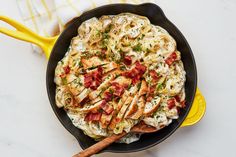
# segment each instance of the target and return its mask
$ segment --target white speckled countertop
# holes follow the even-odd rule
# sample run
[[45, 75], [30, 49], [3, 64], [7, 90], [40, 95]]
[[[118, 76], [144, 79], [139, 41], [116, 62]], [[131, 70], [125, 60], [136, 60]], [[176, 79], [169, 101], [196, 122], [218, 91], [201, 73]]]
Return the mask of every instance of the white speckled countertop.
[[[183, 0], [159, 1], [159, 3], [168, 18], [180, 29], [187, 39], [194, 53], [198, 70], [198, 85], [205, 97], [207, 102], [207, 112], [201, 122], [194, 126], [179, 129], [169, 138], [157, 146], [145, 151], [130, 154], [121, 154], [128, 157], [152, 157], [156, 156], [165, 157], [180, 157], [187, 156], [192, 157], [235, 156], [236, 136], [236, 124], [235, 126], [236, 104], [235, 98], [236, 90], [236, 52], [235, 48], [236, 44], [236, 0]], [[0, 156], [7, 157], [21, 156], [24, 157], [68, 157], [81, 150], [75, 138], [66, 131], [57, 119], [52, 110], [49, 103], [46, 90], [45, 75], [47, 60], [42, 56], [31, 52], [30, 44], [10, 38], [4, 35], [0, 34], [0, 74], [1, 78], [0, 85]], [[0, 13], [21, 21], [16, 4], [15, 0], [8, 0], [0, 5]], [[103, 157], [113, 156], [116, 157], [122, 156], [119, 154], [104, 153], [96, 156]]]

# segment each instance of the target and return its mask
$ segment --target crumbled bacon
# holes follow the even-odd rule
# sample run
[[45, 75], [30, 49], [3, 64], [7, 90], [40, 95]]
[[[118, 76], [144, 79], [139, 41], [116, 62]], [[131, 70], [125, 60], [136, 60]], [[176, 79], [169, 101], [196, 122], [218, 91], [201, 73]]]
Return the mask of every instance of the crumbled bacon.
[[177, 95], [173, 98], [175, 98], [176, 102], [180, 103], [182, 109], [183, 108], [187, 105], [185, 105], [186, 101], [184, 99], [182, 102], [180, 96]]
[[132, 79], [132, 83], [133, 85], [137, 84], [140, 80], [141, 77], [139, 75], [137, 76]]
[[119, 123], [121, 120], [121, 118], [116, 117], [115, 120], [116, 123]]
[[104, 99], [100, 105], [100, 107], [104, 110], [107, 115], [108, 113], [108, 115], [112, 113], [114, 109], [113, 108], [113, 107], [108, 104]]
[[119, 97], [123, 94], [124, 90], [124, 87], [118, 83], [117, 82], [113, 82], [111, 83], [114, 90], [114, 91], [113, 95]]
[[150, 76], [151, 76], [154, 81], [155, 79], [155, 81], [159, 79], [159, 77], [156, 71], [155, 70], [151, 70], [150, 72]]
[[104, 93], [104, 98], [107, 102], [112, 100], [113, 96], [113, 93], [112, 93], [108, 91], [107, 91], [105, 92]]
[[174, 97], [177, 102], [180, 102], [180, 97], [177, 95]]
[[99, 85], [99, 82], [97, 81], [93, 81], [90, 86], [90, 89], [95, 90], [96, 90]]
[[67, 76], [65, 75], [67, 74], [63, 73], [59, 75], [61, 78], [65, 78]]
[[144, 74], [147, 68], [145, 68], [147, 67], [141, 64], [141, 63], [137, 61], [135, 64], [136, 64], [135, 68], [139, 71], [139, 74]]
[[149, 86], [148, 90], [147, 99], [146, 101], [149, 102], [151, 102], [152, 98], [153, 100], [155, 89], [155, 85], [153, 86]]
[[125, 83], [124, 85], [123, 83], [123, 86], [126, 90], [129, 86], [129, 84]]
[[186, 107], [186, 101], [184, 100], [181, 102], [180, 103], [182, 108]]
[[110, 85], [115, 86], [119, 86], [119, 83], [114, 81], [110, 83], [112, 84]]
[[127, 71], [123, 73], [124, 76], [129, 78], [133, 78], [139, 74], [139, 71], [138, 70], [134, 68], [135, 69], [133, 69], [129, 71]]
[[132, 83], [133, 85], [137, 83], [138, 81], [139, 83], [139, 81], [144, 73], [145, 73], [146, 69], [147, 69], [146, 66], [142, 65], [141, 63], [137, 61], [135, 64], [135, 67], [132, 69], [123, 73], [123, 76], [127, 77], [132, 79]]
[[147, 97], [146, 101], [148, 102], [152, 102], [150, 101], [154, 98], [152, 96], [148, 96], [150, 97]]
[[108, 49], [102, 48], [101, 51], [102, 54], [105, 54], [107, 50]]
[[165, 59], [165, 63], [169, 65], [171, 65], [175, 60], [176, 62], [177, 56], [176, 52], [173, 52], [172, 54]]
[[93, 79], [91, 74], [85, 74], [84, 77], [84, 85], [87, 89], [88, 88], [91, 86]]
[[89, 100], [89, 97], [87, 97], [83, 99], [78, 105], [78, 106], [82, 106], [86, 104], [86, 102], [90, 101]]
[[84, 86], [87, 88], [91, 88], [92, 90], [96, 90], [98, 86], [102, 83], [102, 75], [103, 71], [102, 67], [98, 67], [97, 70], [94, 71], [90, 73], [84, 75]]
[[171, 108], [175, 107], [175, 100], [176, 99], [172, 98], [168, 100], [167, 99], [167, 104], [169, 109], [173, 109]]
[[65, 74], [69, 74], [70, 72], [70, 68], [67, 64], [67, 66], [63, 67], [63, 69], [65, 73]]
[[124, 64], [127, 65], [131, 65], [132, 64], [132, 60], [131, 56], [125, 56], [124, 59]]
[[98, 72], [101, 76], [103, 72], [103, 69], [100, 65], [97, 69]]
[[97, 112], [99, 113], [94, 113], [90, 112], [86, 114], [88, 115], [85, 116], [85, 121], [99, 121], [101, 118], [102, 113]]
[[152, 85], [149, 89], [149, 94], [154, 94], [155, 90], [155, 84], [153, 87]]

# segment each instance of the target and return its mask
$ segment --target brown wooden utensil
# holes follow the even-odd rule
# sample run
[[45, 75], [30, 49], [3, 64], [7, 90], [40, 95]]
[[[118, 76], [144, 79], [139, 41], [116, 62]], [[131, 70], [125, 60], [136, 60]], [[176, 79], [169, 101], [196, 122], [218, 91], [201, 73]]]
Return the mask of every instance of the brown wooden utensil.
[[[97, 153], [111, 144], [116, 141], [123, 137], [127, 134], [124, 130], [121, 134], [114, 134], [111, 136], [107, 137], [104, 139], [100, 141], [88, 148], [73, 156], [74, 157], [88, 157]], [[157, 131], [157, 129], [153, 127], [147, 125], [143, 122], [140, 122], [132, 128], [130, 132], [137, 133], [152, 133]]]

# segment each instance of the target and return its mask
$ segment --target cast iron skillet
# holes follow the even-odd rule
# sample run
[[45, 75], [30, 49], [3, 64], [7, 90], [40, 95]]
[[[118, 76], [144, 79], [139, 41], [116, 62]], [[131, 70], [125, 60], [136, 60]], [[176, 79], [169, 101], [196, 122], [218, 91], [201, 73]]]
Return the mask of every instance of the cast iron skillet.
[[95, 143], [93, 139], [87, 136], [79, 129], [74, 126], [63, 109], [57, 107], [55, 101], [55, 92], [56, 86], [54, 82], [54, 74], [57, 63], [62, 59], [66, 52], [68, 48], [73, 37], [77, 36], [77, 30], [81, 23], [93, 17], [99, 17], [103, 15], [113, 15], [121, 13], [128, 12], [148, 17], [152, 24], [161, 26], [169, 32], [172, 37], [176, 40], [177, 44], [177, 48], [181, 53], [182, 60], [186, 71], [186, 81], [185, 85], [186, 95], [186, 108], [182, 109], [178, 119], [173, 121], [170, 125], [164, 128], [157, 132], [150, 134], [143, 134], [139, 141], [129, 144], [124, 144], [114, 143], [102, 151], [105, 152], [112, 152], [125, 153], [139, 151], [149, 148], [161, 142], [171, 135], [179, 127], [186, 117], [192, 105], [195, 94], [197, 83], [197, 72], [193, 54], [189, 45], [184, 37], [177, 27], [168, 20], [159, 6], [149, 3], [139, 5], [123, 4], [115, 4], [102, 6], [89, 11], [84, 13], [80, 16], [74, 19], [68, 26], [61, 34], [56, 43], [51, 53], [47, 68], [46, 78], [46, 82], [48, 94], [49, 99], [52, 107], [56, 115], [65, 128], [77, 139], [81, 147], [85, 149], [89, 147]]

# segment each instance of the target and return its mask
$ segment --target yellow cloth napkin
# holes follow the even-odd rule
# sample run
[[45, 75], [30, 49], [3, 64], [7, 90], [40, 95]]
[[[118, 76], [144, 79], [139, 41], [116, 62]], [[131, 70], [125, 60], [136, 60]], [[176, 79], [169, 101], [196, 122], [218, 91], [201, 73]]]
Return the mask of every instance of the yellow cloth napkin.
[[[125, 3], [138, 4], [142, 3], [149, 2], [155, 3], [155, 0], [17, 0], [17, 3], [19, 7], [20, 12], [22, 16], [23, 20], [27, 26], [37, 33], [44, 36], [51, 36], [55, 35], [55, 31], [62, 31], [66, 23], [75, 17], [81, 15], [84, 11], [89, 10], [102, 5], [116, 3]], [[33, 46], [34, 51], [40, 51], [39, 47]]]
[[126, 3], [137, 4], [147, 2], [151, 2], [155, 3], [155, 0], [17, 0], [17, 3], [23, 19], [26, 25], [34, 31], [40, 34], [45, 36], [49, 36], [53, 35], [53, 31], [55, 27], [59, 27], [61, 32], [64, 27], [66, 23], [75, 17], [81, 15], [84, 11], [89, 10], [102, 5], [114, 3]]

